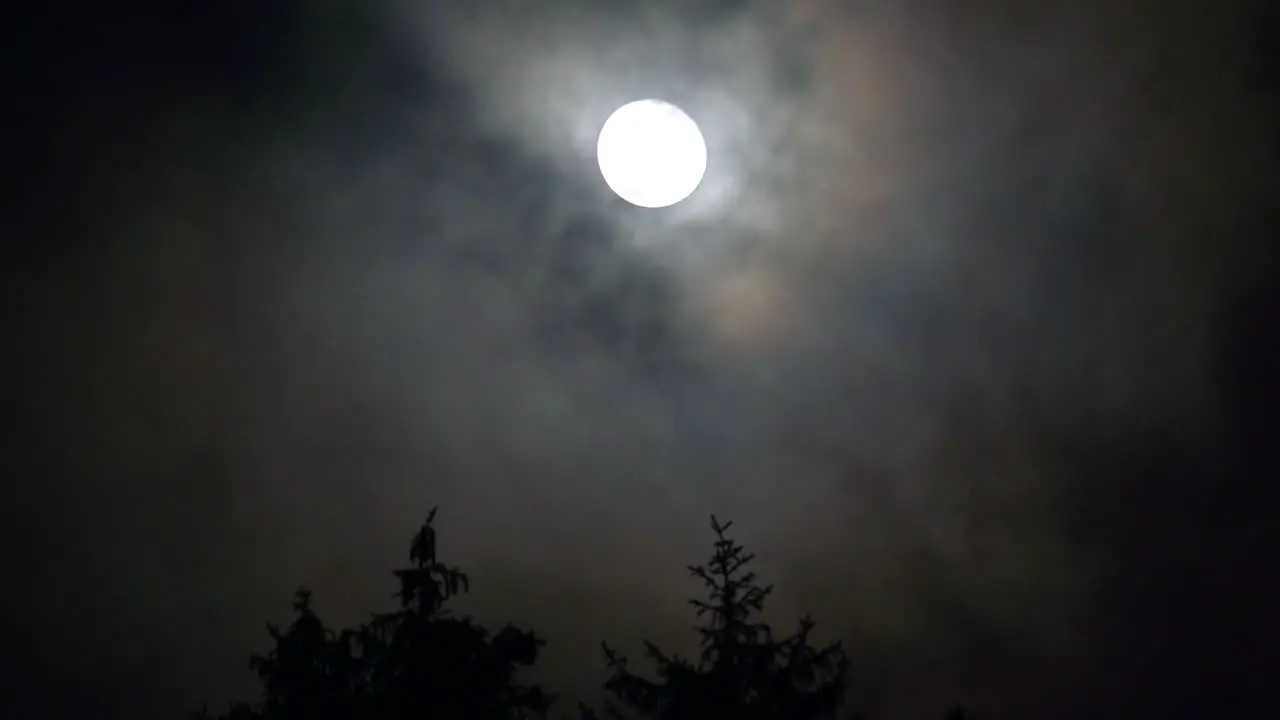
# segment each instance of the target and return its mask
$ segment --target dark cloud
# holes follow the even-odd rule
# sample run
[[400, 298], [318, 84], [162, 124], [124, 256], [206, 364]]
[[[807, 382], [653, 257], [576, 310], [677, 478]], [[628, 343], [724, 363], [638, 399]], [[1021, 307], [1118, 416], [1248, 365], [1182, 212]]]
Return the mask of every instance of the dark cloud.
[[[387, 600], [389, 569], [425, 508], [441, 503], [444, 550], [474, 574], [476, 614], [529, 623], [550, 637], [547, 678], [575, 693], [598, 683], [597, 641], [683, 640], [685, 563], [701, 554], [707, 512], [733, 517], [778, 586], [777, 615], [809, 611], [852, 642], [871, 709], [914, 714], [966, 697], [995, 716], [1069, 717], [1181, 706], [1199, 714], [1223, 693], [1256, 698], [1263, 578], [1266, 521], [1254, 427], [1268, 414], [1264, 246], [1273, 115], [1248, 13], [1168, 5], [799, 2], [516, 3], [323, 3], [302, 6], [219, 3], [197, 12], [104, 8], [74, 26], [61, 17], [30, 18], [12, 153], [15, 247], [4, 273], [18, 300], [16, 439], [11, 613], [37, 659], [27, 673], [86, 677], [80, 700], [102, 716], [173, 713], [202, 699], [249, 693], [243, 658], [297, 583], [313, 586], [325, 609], [346, 621]], [[712, 160], [704, 188], [668, 213], [639, 212], [609, 195], [594, 169], [594, 133], [615, 105], [648, 94], [682, 103], [705, 129]]]

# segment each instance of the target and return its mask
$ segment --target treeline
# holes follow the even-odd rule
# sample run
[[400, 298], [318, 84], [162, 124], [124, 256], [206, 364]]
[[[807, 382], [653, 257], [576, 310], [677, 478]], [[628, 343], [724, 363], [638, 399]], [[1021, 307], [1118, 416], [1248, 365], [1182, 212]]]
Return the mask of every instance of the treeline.
[[[236, 720], [375, 720], [445, 718], [463, 720], [513, 720], [552, 717], [556, 696], [537, 684], [524, 682], [520, 670], [534, 666], [544, 641], [533, 632], [508, 625], [494, 632], [448, 609], [450, 598], [469, 590], [469, 579], [461, 570], [437, 559], [433, 509], [411, 543], [408, 567], [392, 571], [398, 581], [398, 610], [374, 614], [358, 628], [337, 630], [327, 627], [313, 608], [309, 590], [298, 590], [293, 601], [294, 621], [284, 628], [267, 625], [272, 647], [266, 654], [251, 656], [250, 665], [262, 685], [259, 701], [233, 704], [225, 713], [196, 712], [194, 718]], [[852, 720], [863, 716], [846, 706], [849, 659], [841, 644], [815, 645], [810, 637], [816, 623], [808, 616], [783, 635], [757, 619], [773, 587], [760, 585], [750, 567], [753, 556], [727, 534], [732, 524], [711, 518], [715, 549], [707, 563], [687, 568], [706, 587], [703, 597], [688, 600], [697, 616], [701, 650], [696, 658], [684, 658], [646, 642], [647, 677], [632, 671], [627, 658], [603, 643], [605, 701], [602, 707], [555, 708], [554, 715], [591, 720], [611, 719], [696, 720], [719, 718], [742, 720]], [[947, 720], [974, 720], [965, 709], [956, 707], [947, 714]]]

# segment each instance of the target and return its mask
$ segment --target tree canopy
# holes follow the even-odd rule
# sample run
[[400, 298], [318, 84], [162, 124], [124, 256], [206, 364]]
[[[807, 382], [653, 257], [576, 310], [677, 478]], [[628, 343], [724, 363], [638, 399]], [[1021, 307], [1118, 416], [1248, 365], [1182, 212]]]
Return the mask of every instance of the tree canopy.
[[[356, 628], [333, 630], [316, 612], [311, 591], [299, 588], [292, 602], [294, 617], [286, 627], [268, 623], [269, 651], [250, 656], [250, 667], [259, 680], [262, 695], [254, 702], [232, 704], [220, 720], [525, 720], [547, 717], [555, 697], [538, 685], [524, 681], [520, 673], [534, 666], [544, 641], [532, 632], [508, 624], [496, 632], [449, 610], [450, 600], [470, 590], [469, 578], [461, 569], [439, 561], [433, 508], [410, 542], [408, 566], [392, 571], [398, 585], [395, 609], [373, 614]], [[701, 720], [724, 717], [739, 720], [853, 720], [862, 716], [849, 710], [846, 696], [850, 662], [841, 642], [815, 646], [812, 636], [816, 623], [806, 615], [787, 633], [779, 634], [759, 618], [773, 587], [759, 584], [750, 566], [755, 556], [727, 534], [733, 524], [710, 517], [714, 551], [706, 563], [686, 568], [704, 587], [704, 596], [688, 600], [699, 622], [695, 627], [701, 646], [696, 658], [683, 658], [646, 641], [644, 654], [653, 670], [649, 677], [634, 672], [627, 658], [603, 643], [607, 674], [603, 687], [607, 699], [599, 712], [581, 703], [582, 720], [633, 718], [651, 720]], [[966, 709], [956, 706], [947, 715], [948, 720], [977, 720]], [[214, 718], [206, 709], [194, 715], [198, 718]]]
[[313, 609], [309, 590], [299, 589], [294, 600], [295, 620], [285, 629], [267, 625], [273, 648], [264, 655], [252, 655], [250, 665], [262, 683], [261, 701], [234, 705], [224, 719], [299, 720], [306, 718], [394, 719], [435, 717], [510, 720], [545, 717], [552, 699], [539, 685], [523, 685], [516, 676], [520, 669], [534, 665], [543, 641], [533, 633], [508, 625], [494, 634], [469, 617], [452, 615], [447, 606], [449, 599], [470, 589], [468, 578], [461, 570], [436, 560], [435, 508], [410, 543], [410, 566], [392, 571], [399, 582], [399, 607], [389, 612], [373, 614], [361, 627], [336, 632], [327, 627]]
[[[606, 644], [603, 649], [610, 674], [604, 686], [613, 699], [605, 711], [613, 717], [626, 717], [626, 711], [661, 720], [690, 720], [714, 716], [757, 720], [773, 719], [812, 720], [837, 717], [844, 700], [849, 660], [840, 642], [818, 647], [809, 640], [816, 623], [806, 615], [791, 633], [780, 636], [758, 617], [773, 587], [759, 585], [749, 567], [755, 556], [727, 534], [733, 523], [722, 523], [713, 516], [710, 524], [715, 537], [713, 554], [706, 564], [688, 567], [689, 572], [706, 586], [707, 597], [688, 600], [703, 623], [696, 626], [702, 648], [697, 660], [682, 658], [646, 641], [645, 654], [654, 666], [657, 680], [647, 679], [630, 671], [628, 660]], [[590, 710], [585, 710], [586, 717], [596, 717]]]

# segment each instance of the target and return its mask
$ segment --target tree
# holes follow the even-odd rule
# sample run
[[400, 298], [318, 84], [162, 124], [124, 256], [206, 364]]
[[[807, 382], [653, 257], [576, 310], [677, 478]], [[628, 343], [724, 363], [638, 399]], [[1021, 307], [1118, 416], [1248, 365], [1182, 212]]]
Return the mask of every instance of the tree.
[[[783, 719], [804, 720], [835, 717], [843, 701], [849, 661], [840, 643], [815, 648], [809, 641], [815, 622], [808, 617], [802, 618], [795, 633], [776, 639], [770, 626], [756, 619], [773, 587], [757, 585], [754, 573], [746, 569], [755, 557], [726, 535], [733, 523], [721, 523], [712, 515], [711, 527], [716, 536], [714, 552], [708, 564], [688, 567], [689, 572], [707, 587], [709, 598], [689, 600], [704, 623], [696, 627], [701, 641], [701, 653], [697, 663], [666, 652], [646, 641], [646, 656], [656, 665], [657, 682], [643, 678], [629, 671], [627, 659], [605, 644], [604, 653], [611, 674], [604, 687], [613, 700], [605, 707], [611, 717], [626, 717], [626, 709], [645, 717], [666, 720], [691, 720], [712, 717], [732, 717], [747, 720]], [[584, 718], [597, 716], [584, 706]]]
[[380, 717], [440, 717], [442, 712], [462, 713], [457, 717], [506, 719], [544, 716], [552, 700], [539, 686], [523, 686], [515, 679], [520, 668], [534, 664], [543, 641], [532, 633], [508, 625], [494, 635], [468, 617], [454, 617], [444, 605], [448, 599], [469, 589], [469, 579], [460, 569], [437, 562], [434, 508], [410, 545], [410, 567], [393, 571], [399, 582], [399, 610], [375, 616], [359, 636], [364, 656], [369, 657], [369, 694], [374, 700], [373, 713]]
[[[266, 654], [251, 656], [250, 667], [256, 671], [264, 689], [264, 700], [261, 715], [268, 718], [301, 718], [348, 717], [352, 710], [355, 660], [346, 634], [339, 636], [327, 628], [312, 608], [310, 591], [304, 588], [296, 592], [293, 607], [298, 617], [284, 632], [274, 624], [268, 624], [268, 632], [276, 646]], [[241, 707], [239, 713], [252, 713], [252, 709]]]
[[[448, 601], [470, 589], [467, 574], [438, 560], [434, 508], [411, 541], [408, 567], [396, 569], [398, 608], [374, 615], [357, 629], [329, 629], [314, 609], [310, 590], [298, 589], [292, 604], [295, 615], [288, 627], [266, 626], [273, 645], [267, 653], [251, 655], [250, 664], [263, 688], [260, 702], [234, 704], [221, 720], [526, 720], [546, 717], [553, 698], [538, 685], [521, 683], [519, 672], [535, 664], [544, 641], [533, 633], [508, 625], [494, 634], [468, 616], [454, 616]], [[696, 661], [669, 654], [647, 641], [645, 655], [655, 664], [656, 681], [631, 673], [627, 659], [603, 644], [610, 675], [604, 686], [610, 698], [601, 715], [616, 720], [638, 716], [655, 720], [702, 720], [727, 716], [740, 720], [834, 720], [844, 699], [849, 661], [840, 643], [817, 647], [810, 642], [815, 623], [806, 615], [792, 634], [779, 637], [758, 616], [773, 588], [759, 585], [748, 567], [755, 557], [727, 535], [732, 525], [710, 518], [716, 538], [709, 562], [687, 569], [707, 587], [707, 597], [689, 600], [702, 624], [696, 626], [702, 648]], [[965, 709], [956, 706], [947, 720], [975, 720]], [[583, 704], [583, 720], [596, 720], [597, 714]], [[213, 716], [205, 708], [192, 717], [207, 720]]]
[[251, 656], [251, 665], [262, 683], [263, 697], [259, 705], [236, 704], [224, 718], [228, 720], [398, 720], [402, 718], [448, 718], [488, 720], [512, 720], [544, 717], [553, 699], [538, 686], [521, 684], [517, 678], [520, 669], [534, 664], [543, 641], [533, 633], [508, 625], [494, 635], [469, 617], [455, 617], [445, 605], [449, 599], [470, 589], [465, 573], [436, 559], [435, 508], [410, 543], [410, 567], [393, 571], [399, 583], [399, 608], [389, 613], [376, 613], [362, 627], [335, 632], [327, 628], [312, 608], [310, 591], [299, 589], [293, 604], [297, 617], [287, 629], [267, 625], [274, 647], [267, 654]]

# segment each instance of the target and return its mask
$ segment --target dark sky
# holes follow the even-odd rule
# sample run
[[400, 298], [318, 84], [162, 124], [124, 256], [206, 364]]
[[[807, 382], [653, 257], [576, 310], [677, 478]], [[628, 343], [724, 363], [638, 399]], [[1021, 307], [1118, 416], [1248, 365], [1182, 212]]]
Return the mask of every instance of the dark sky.
[[[1157, 717], [1277, 717], [1276, 533], [1274, 254], [1267, 229], [1276, 214], [1274, 4], [1264, 3], [756, 0], [222, 1], [37, 8], [10, 13], [0, 232], [9, 333], [4, 530], [4, 673], [20, 717], [161, 718], [254, 692], [245, 661], [298, 584], [310, 585], [335, 623], [390, 604], [391, 569], [429, 506], [439, 502], [443, 554], [473, 575], [465, 608], [487, 622], [527, 623], [549, 639], [541, 676], [569, 693], [589, 693], [605, 677], [596, 646], [603, 637], [633, 652], [643, 636], [679, 647], [690, 641], [685, 565], [706, 554], [708, 513], [731, 517], [777, 591], [770, 616], [783, 622], [809, 610], [830, 636], [849, 640], [861, 705], [883, 717], [931, 717], [959, 697], [993, 718]], [[701, 125], [711, 150], [707, 180], [689, 201], [665, 211], [639, 211], [609, 194], [594, 163], [594, 134], [614, 106], [649, 95], [681, 103]]]

